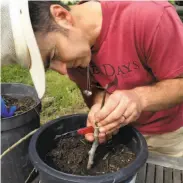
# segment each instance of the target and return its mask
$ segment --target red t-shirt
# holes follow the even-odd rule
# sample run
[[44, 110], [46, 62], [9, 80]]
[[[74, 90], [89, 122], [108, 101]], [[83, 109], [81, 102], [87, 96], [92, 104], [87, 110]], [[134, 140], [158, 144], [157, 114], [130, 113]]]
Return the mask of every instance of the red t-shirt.
[[[182, 73], [183, 73], [183, 25], [174, 8], [169, 2], [158, 2], [133, 1], [129, 2], [121, 1], [114, 2], [110, 1], [101, 2], [103, 16], [103, 20], [101, 32], [92, 50], [91, 72], [94, 80], [104, 86], [108, 83], [116, 80], [116, 86], [108, 90], [109, 94], [116, 89], [131, 89], [135, 87], [148, 85], [165, 79], [174, 78]], [[135, 126], [139, 131], [145, 134], [163, 133], [173, 131], [183, 126], [183, 103], [175, 107], [157, 112], [143, 112], [138, 120], [139, 126]], [[86, 89], [86, 69], [69, 69], [68, 72], [69, 76], [82, 88]]]

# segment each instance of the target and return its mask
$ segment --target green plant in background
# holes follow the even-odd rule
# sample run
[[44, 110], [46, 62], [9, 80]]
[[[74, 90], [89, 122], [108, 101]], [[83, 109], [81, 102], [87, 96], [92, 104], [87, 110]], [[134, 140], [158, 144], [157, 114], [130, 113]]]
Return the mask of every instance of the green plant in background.
[[[46, 92], [42, 100], [42, 105], [41, 122], [44, 123], [48, 121], [56, 118], [62, 115], [69, 114], [71, 114], [81, 112], [86, 112], [89, 110], [88, 109], [84, 103], [83, 99], [77, 86], [65, 76], [62, 76], [54, 71], [49, 70], [51, 71], [47, 71], [46, 76]], [[1, 82], [12, 83], [19, 83], [28, 84], [32, 86], [33, 86], [33, 83], [30, 74], [28, 70], [23, 68], [18, 65], [11, 65], [7, 66], [3, 66], [1, 69]]]
[[175, 5], [175, 0], [169, 0], [170, 3], [174, 5]]
[[78, 2], [80, 1], [78, 0], [61, 0], [64, 4], [69, 5], [73, 5], [77, 3]]
[[33, 87], [33, 83], [30, 75], [28, 69], [25, 69], [18, 65], [11, 65], [7, 66], [3, 66], [1, 69], [1, 82], [16, 82], [32, 85]]

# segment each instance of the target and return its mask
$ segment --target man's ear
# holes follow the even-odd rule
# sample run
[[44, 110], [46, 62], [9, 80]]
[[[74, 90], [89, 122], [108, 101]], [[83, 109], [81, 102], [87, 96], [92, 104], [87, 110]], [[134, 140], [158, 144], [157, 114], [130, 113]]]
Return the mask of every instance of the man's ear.
[[73, 25], [73, 19], [71, 15], [68, 10], [67, 10], [61, 6], [56, 4], [54, 4], [50, 6], [50, 11], [53, 18], [56, 23], [61, 26], [65, 28], [69, 29], [69, 27]]

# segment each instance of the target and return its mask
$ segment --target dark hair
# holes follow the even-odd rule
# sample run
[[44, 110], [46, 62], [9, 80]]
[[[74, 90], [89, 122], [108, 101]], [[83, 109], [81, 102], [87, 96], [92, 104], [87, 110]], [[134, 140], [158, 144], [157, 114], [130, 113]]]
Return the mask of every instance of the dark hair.
[[29, 1], [29, 12], [32, 25], [34, 32], [43, 32], [48, 33], [46, 32], [59, 31], [63, 32], [67, 31], [63, 28], [57, 25], [54, 21], [50, 12], [50, 6], [53, 4], [57, 4], [61, 6], [67, 10], [70, 11], [70, 8], [66, 5], [64, 4], [60, 1]]

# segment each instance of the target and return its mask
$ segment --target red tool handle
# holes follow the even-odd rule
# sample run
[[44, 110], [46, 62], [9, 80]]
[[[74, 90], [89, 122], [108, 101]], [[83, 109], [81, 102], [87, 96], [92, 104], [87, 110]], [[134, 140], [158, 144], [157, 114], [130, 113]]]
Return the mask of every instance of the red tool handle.
[[81, 135], [84, 135], [90, 133], [94, 133], [94, 128], [91, 126], [83, 128], [77, 130], [77, 133]]

